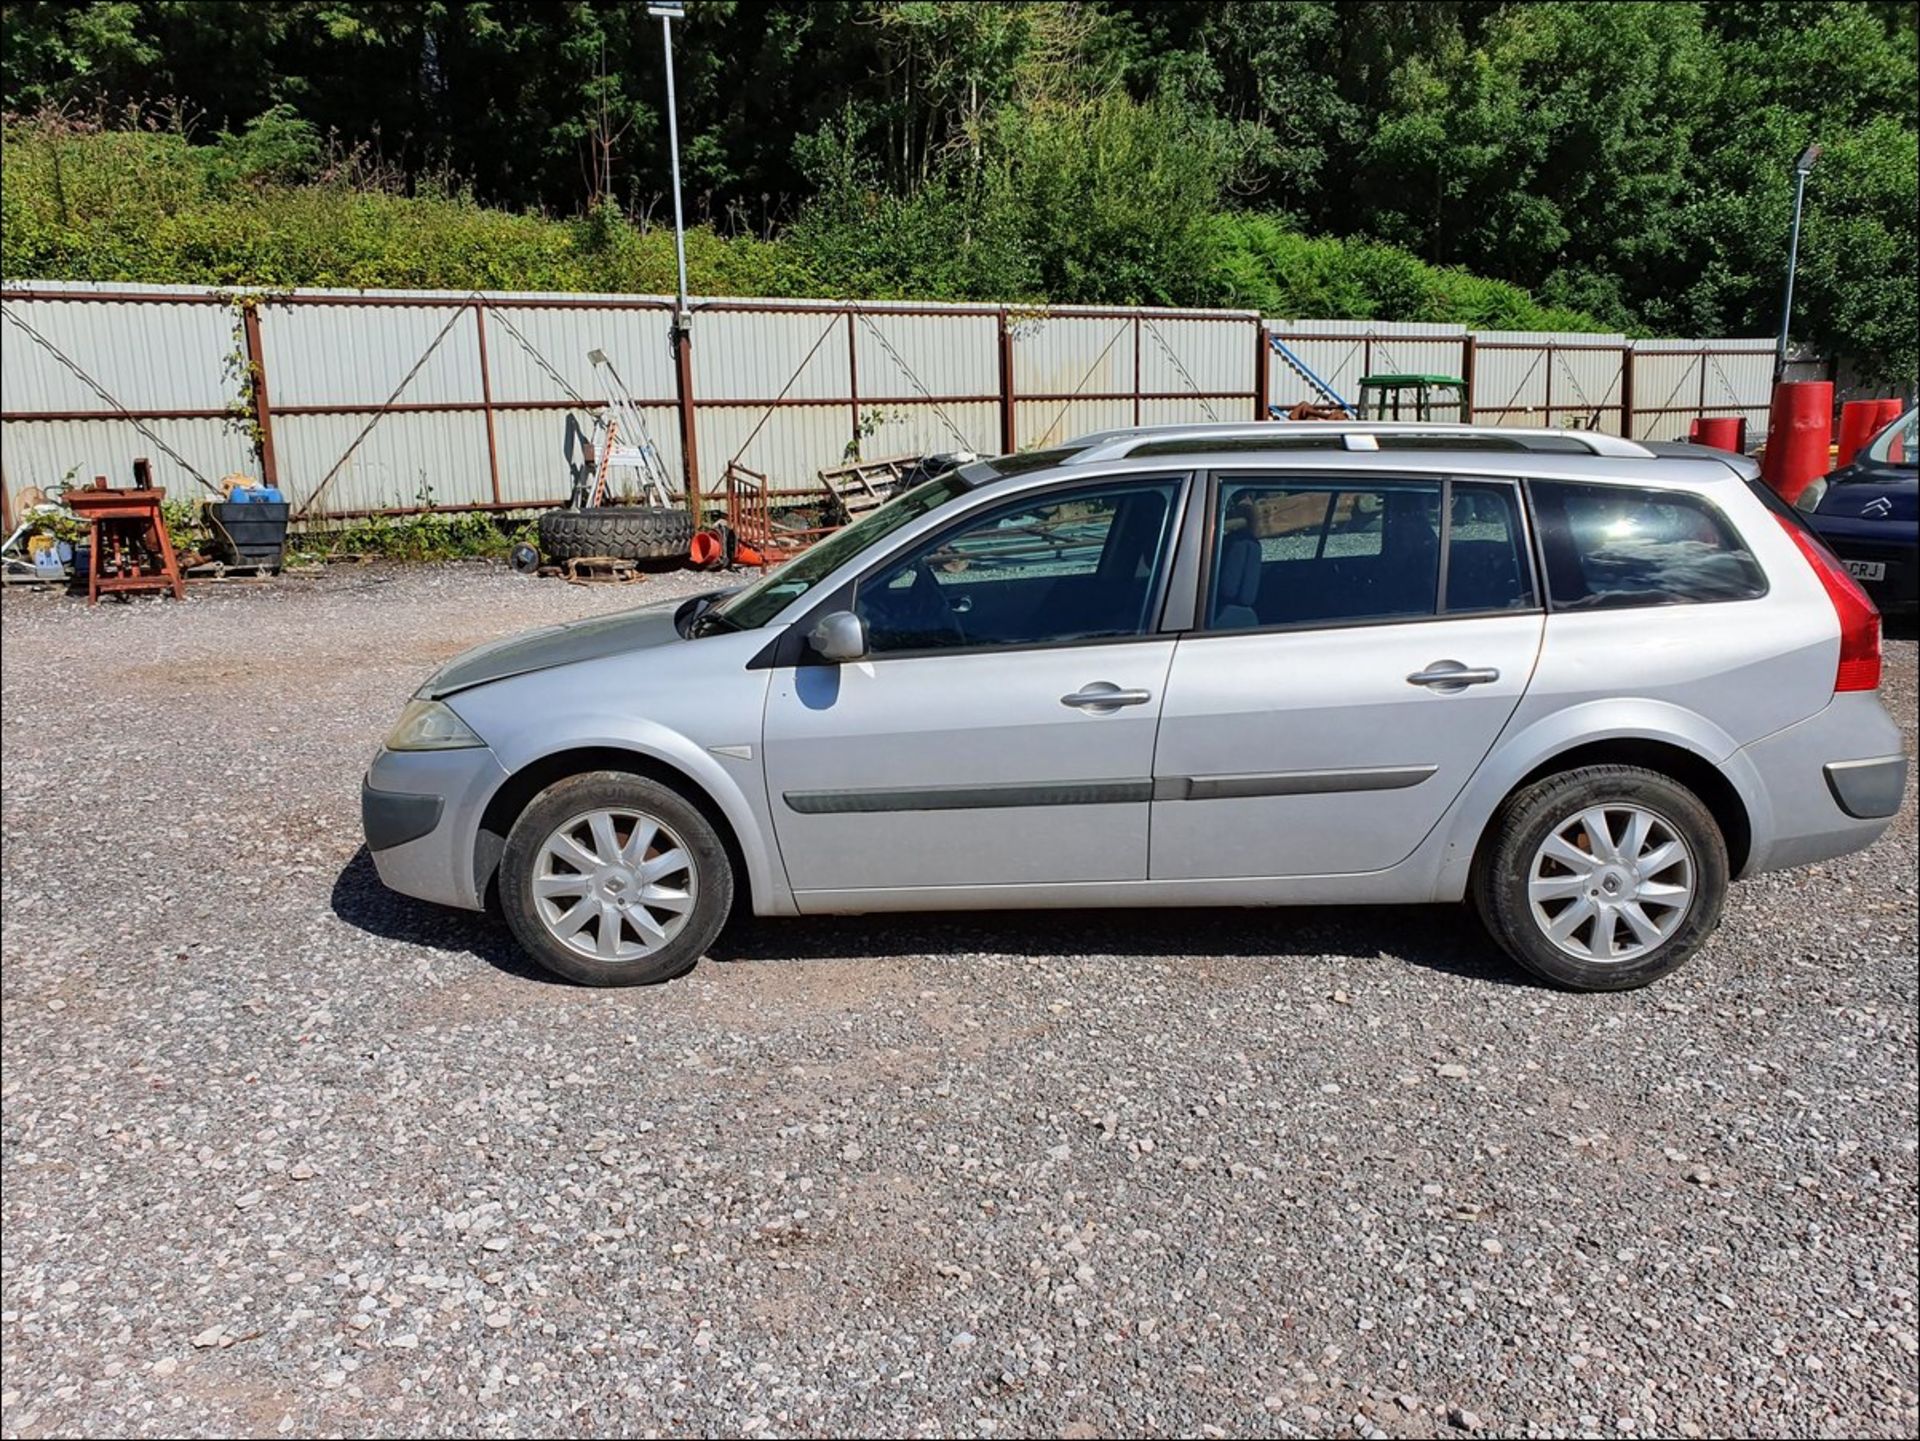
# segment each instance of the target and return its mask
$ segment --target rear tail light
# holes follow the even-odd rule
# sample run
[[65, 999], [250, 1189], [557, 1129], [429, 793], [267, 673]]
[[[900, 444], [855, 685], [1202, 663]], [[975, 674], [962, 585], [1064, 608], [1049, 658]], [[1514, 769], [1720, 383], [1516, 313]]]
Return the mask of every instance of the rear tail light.
[[1792, 538], [1820, 580], [1837, 615], [1841, 630], [1841, 647], [1834, 688], [1836, 692], [1871, 691], [1879, 688], [1882, 670], [1881, 617], [1873, 601], [1820, 540], [1791, 520], [1777, 515], [1782, 527]]

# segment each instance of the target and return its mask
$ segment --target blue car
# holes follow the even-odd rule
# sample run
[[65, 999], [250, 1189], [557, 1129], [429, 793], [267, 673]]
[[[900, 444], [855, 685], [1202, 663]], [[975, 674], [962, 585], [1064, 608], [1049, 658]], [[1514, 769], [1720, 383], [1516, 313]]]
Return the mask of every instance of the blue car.
[[1812, 483], [1793, 503], [1885, 614], [1911, 614], [1920, 608], [1920, 446], [1916, 446], [1916, 426], [1920, 411], [1910, 409], [1871, 440], [1850, 464]]

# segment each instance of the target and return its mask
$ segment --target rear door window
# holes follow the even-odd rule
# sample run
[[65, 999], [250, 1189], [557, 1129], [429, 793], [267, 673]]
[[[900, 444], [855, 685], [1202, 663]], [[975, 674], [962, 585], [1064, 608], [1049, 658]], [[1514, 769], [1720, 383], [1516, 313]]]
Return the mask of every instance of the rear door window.
[[1439, 572], [1441, 483], [1437, 481], [1375, 482], [1318, 482], [1287, 479], [1221, 483], [1207, 610], [1208, 629], [1229, 630], [1426, 617], [1436, 611]]
[[1466, 614], [1534, 608], [1535, 601], [1523, 519], [1517, 490], [1512, 484], [1455, 482], [1449, 488], [1449, 515], [1445, 607], [1447, 614]]
[[1684, 493], [1620, 486], [1534, 481], [1529, 486], [1545, 561], [1550, 601], [1556, 611], [1654, 606], [1753, 599], [1767, 593], [1764, 571], [1717, 509], [1703, 498]]
[[1514, 483], [1414, 479], [1326, 481], [1286, 478], [1221, 479], [1206, 615], [1206, 628], [1216, 631], [1371, 623], [1530, 609], [1537, 605], [1524, 512]]

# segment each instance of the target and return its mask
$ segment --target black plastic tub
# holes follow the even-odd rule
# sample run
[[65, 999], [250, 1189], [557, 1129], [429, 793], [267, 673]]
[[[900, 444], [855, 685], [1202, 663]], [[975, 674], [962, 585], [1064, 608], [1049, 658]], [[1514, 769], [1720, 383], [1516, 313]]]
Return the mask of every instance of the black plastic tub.
[[267, 566], [276, 570], [281, 566], [291, 505], [286, 502], [210, 503], [207, 508], [214, 540], [224, 559], [230, 564]]

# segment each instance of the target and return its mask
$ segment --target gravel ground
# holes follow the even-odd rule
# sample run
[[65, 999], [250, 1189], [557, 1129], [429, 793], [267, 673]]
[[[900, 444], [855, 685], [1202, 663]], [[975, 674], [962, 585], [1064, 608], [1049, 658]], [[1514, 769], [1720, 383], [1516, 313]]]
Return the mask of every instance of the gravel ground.
[[[424, 670], [486, 636], [699, 587], [689, 575], [600, 590], [464, 567], [346, 571], [93, 610], [50, 594], [4, 596], [4, 1234], [0, 1286], [4, 1433], [1105, 1435], [1759, 1434], [1912, 1436], [1916, 1421], [1916, 844], [1912, 805], [1871, 853], [1738, 887], [1719, 937], [1679, 976], [1640, 994], [1574, 997], [1524, 984], [1457, 909], [886, 918], [744, 924], [685, 982], [602, 993], [547, 982], [494, 924], [382, 891], [358, 843], [356, 787], [365, 761]], [[1888, 700], [1914, 739], [1915, 644], [1892, 643]]]

